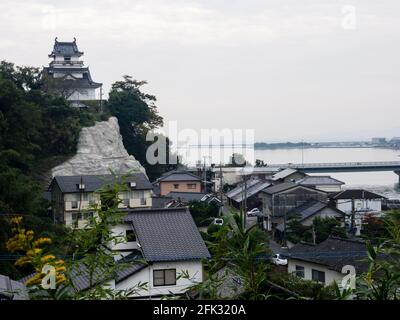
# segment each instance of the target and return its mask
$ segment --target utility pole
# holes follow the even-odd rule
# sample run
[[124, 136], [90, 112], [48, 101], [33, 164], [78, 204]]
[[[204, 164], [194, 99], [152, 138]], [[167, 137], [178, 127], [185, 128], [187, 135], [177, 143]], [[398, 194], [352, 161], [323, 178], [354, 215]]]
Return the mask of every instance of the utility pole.
[[351, 213], [351, 229], [350, 231], [353, 235], [355, 232], [354, 233], [355, 223], [355, 201], [353, 197], [351, 203], [352, 208]]
[[243, 211], [244, 215], [244, 229], [246, 229], [247, 221], [247, 179], [246, 175], [243, 175], [244, 179], [244, 190], [243, 199], [244, 207]]
[[302, 166], [304, 166], [304, 140], [301, 141], [301, 145], [302, 159]]
[[222, 163], [220, 163], [220, 189], [219, 187], [220, 199], [221, 203], [223, 203], [223, 185], [222, 170]]
[[286, 198], [284, 198], [283, 201], [284, 207], [283, 205], [284, 213], [284, 229], [283, 242], [283, 246], [286, 247], [287, 247], [287, 238], [286, 229], [287, 223], [286, 225], [287, 220], [286, 207]]

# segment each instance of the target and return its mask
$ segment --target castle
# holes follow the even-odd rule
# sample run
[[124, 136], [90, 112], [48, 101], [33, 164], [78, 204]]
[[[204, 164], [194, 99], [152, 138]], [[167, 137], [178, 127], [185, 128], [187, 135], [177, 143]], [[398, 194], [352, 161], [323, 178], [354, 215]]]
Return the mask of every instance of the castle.
[[102, 83], [98, 83], [93, 81], [88, 67], [84, 66], [83, 60], [80, 60], [84, 53], [78, 50], [75, 37], [73, 42], [59, 42], [56, 37], [52, 52], [48, 55], [52, 60], [48, 67], [44, 67], [44, 72], [45, 86], [47, 90], [55, 92], [61, 95], [68, 100], [71, 101], [73, 106], [80, 107], [85, 106], [84, 101], [95, 100], [101, 100], [102, 92]]

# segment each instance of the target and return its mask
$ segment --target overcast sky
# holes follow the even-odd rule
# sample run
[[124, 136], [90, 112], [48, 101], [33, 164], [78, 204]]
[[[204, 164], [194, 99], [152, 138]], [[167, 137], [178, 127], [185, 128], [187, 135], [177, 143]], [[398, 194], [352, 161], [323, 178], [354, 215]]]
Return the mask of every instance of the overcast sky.
[[128, 74], [139, 80], [147, 80], [146, 92], [157, 95], [159, 111], [166, 121], [177, 120], [179, 128], [254, 128], [256, 141], [345, 140], [375, 136], [400, 136], [400, 0], [317, 0], [206, 0], [190, 1], [168, 0], [109, 0], [29, 1], [1, 0], [0, 5], [0, 58], [23, 65], [43, 66], [49, 63], [48, 57], [56, 35], [60, 41], [69, 41], [76, 36], [79, 49], [85, 52], [84, 60], [90, 67], [93, 79], [104, 84], [105, 91], [109, 90], [111, 83]]

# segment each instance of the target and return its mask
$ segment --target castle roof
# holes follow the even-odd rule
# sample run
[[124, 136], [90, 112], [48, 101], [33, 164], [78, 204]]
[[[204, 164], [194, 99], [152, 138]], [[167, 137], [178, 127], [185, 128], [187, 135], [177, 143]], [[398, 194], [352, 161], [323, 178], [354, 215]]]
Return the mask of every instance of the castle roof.
[[59, 42], [55, 37], [55, 42], [53, 47], [53, 51], [49, 54], [49, 57], [54, 57], [55, 55], [72, 56], [80, 56], [84, 53], [78, 50], [75, 37], [73, 42]]

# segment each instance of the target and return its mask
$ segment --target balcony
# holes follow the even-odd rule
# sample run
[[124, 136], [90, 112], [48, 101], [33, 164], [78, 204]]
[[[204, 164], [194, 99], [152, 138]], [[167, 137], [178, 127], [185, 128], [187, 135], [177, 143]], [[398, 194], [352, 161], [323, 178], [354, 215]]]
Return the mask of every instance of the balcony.
[[50, 63], [50, 66], [79, 66], [79, 67], [83, 66], [83, 61], [57, 61], [55, 60]]

